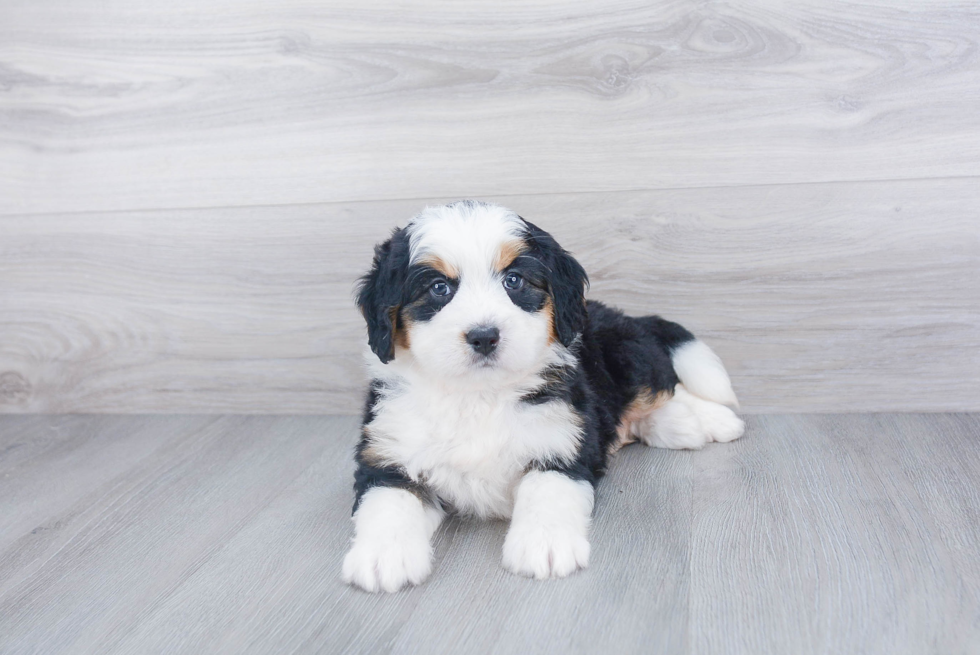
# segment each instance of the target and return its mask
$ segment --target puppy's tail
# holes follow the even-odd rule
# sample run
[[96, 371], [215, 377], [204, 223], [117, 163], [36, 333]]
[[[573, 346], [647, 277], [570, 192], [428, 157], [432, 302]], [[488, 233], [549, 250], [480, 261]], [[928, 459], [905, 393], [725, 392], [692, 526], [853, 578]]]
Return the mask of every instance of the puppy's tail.
[[730, 378], [719, 356], [700, 340], [692, 339], [679, 344], [671, 352], [672, 364], [677, 375], [688, 391], [706, 400], [738, 408], [738, 401], [732, 388]]

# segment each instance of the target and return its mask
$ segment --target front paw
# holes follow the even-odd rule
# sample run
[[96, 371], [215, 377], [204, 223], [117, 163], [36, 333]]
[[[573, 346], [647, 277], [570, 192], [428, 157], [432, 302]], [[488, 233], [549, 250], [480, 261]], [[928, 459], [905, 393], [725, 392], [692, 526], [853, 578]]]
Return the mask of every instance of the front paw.
[[384, 591], [395, 592], [407, 585], [419, 584], [427, 578], [432, 569], [432, 551], [430, 539], [442, 519], [442, 511], [429, 504], [425, 504], [415, 495], [403, 489], [376, 487], [365, 492], [354, 516], [355, 536], [350, 550], [345, 557], [342, 569], [342, 580], [370, 592]]
[[344, 559], [342, 573], [342, 577], [345, 582], [355, 585], [369, 592], [383, 591], [393, 593], [406, 586], [420, 584], [428, 577], [432, 569], [431, 548], [427, 539], [405, 537], [380, 540], [356, 541]]
[[537, 525], [512, 525], [507, 534], [503, 548], [503, 567], [516, 574], [539, 579], [566, 577], [577, 570], [587, 568], [589, 559], [590, 547], [587, 537], [572, 530], [555, 527], [548, 528]]

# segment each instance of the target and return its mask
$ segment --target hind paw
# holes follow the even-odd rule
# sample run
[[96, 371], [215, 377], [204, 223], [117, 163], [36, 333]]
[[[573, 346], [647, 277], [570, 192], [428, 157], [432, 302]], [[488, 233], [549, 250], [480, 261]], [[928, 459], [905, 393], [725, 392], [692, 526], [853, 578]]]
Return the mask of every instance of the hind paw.
[[701, 401], [701, 405], [696, 412], [706, 434], [711, 441], [718, 442], [729, 442], [739, 438], [744, 434], [745, 424], [730, 408], [706, 401]]
[[679, 384], [675, 390], [674, 397], [650, 416], [650, 425], [646, 435], [640, 438], [649, 446], [674, 449], [700, 449], [708, 442], [730, 442], [742, 436], [745, 428], [745, 423], [730, 409], [726, 406], [697, 397], [687, 391]]

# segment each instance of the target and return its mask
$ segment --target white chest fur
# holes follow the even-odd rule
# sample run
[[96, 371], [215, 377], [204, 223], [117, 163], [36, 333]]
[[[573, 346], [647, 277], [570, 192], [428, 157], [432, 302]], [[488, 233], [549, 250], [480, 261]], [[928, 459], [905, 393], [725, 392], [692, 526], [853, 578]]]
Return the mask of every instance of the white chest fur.
[[531, 462], [552, 460], [567, 461], [573, 459], [581, 438], [580, 420], [567, 404], [556, 402], [534, 405], [521, 402], [515, 391], [477, 391], [465, 392], [419, 384], [386, 393], [375, 407], [375, 418], [368, 427], [376, 452], [387, 462], [404, 467], [413, 479], [422, 481], [440, 497], [462, 512], [483, 517], [510, 517], [515, 486]]

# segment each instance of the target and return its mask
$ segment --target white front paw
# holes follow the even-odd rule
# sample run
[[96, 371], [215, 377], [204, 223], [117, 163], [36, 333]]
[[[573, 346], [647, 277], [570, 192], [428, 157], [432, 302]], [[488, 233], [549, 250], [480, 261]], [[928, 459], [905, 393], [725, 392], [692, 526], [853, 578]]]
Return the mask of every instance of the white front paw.
[[539, 579], [566, 577], [577, 570], [587, 568], [589, 559], [590, 545], [585, 535], [560, 527], [528, 526], [512, 525], [506, 537], [503, 549], [503, 564], [505, 568], [517, 574]]
[[431, 505], [422, 503], [418, 497], [402, 489], [376, 487], [366, 492], [354, 517], [356, 535], [343, 563], [342, 580], [370, 592], [384, 591], [395, 592], [407, 585], [419, 584], [427, 578], [432, 569], [432, 551], [430, 539], [442, 519], [442, 511]]
[[345, 582], [355, 585], [369, 592], [396, 592], [408, 585], [417, 585], [426, 579], [432, 571], [431, 548], [427, 539], [419, 539], [408, 536], [400, 539], [396, 537], [373, 541], [372, 540], [356, 541], [346, 556], [343, 563], [342, 577]]

